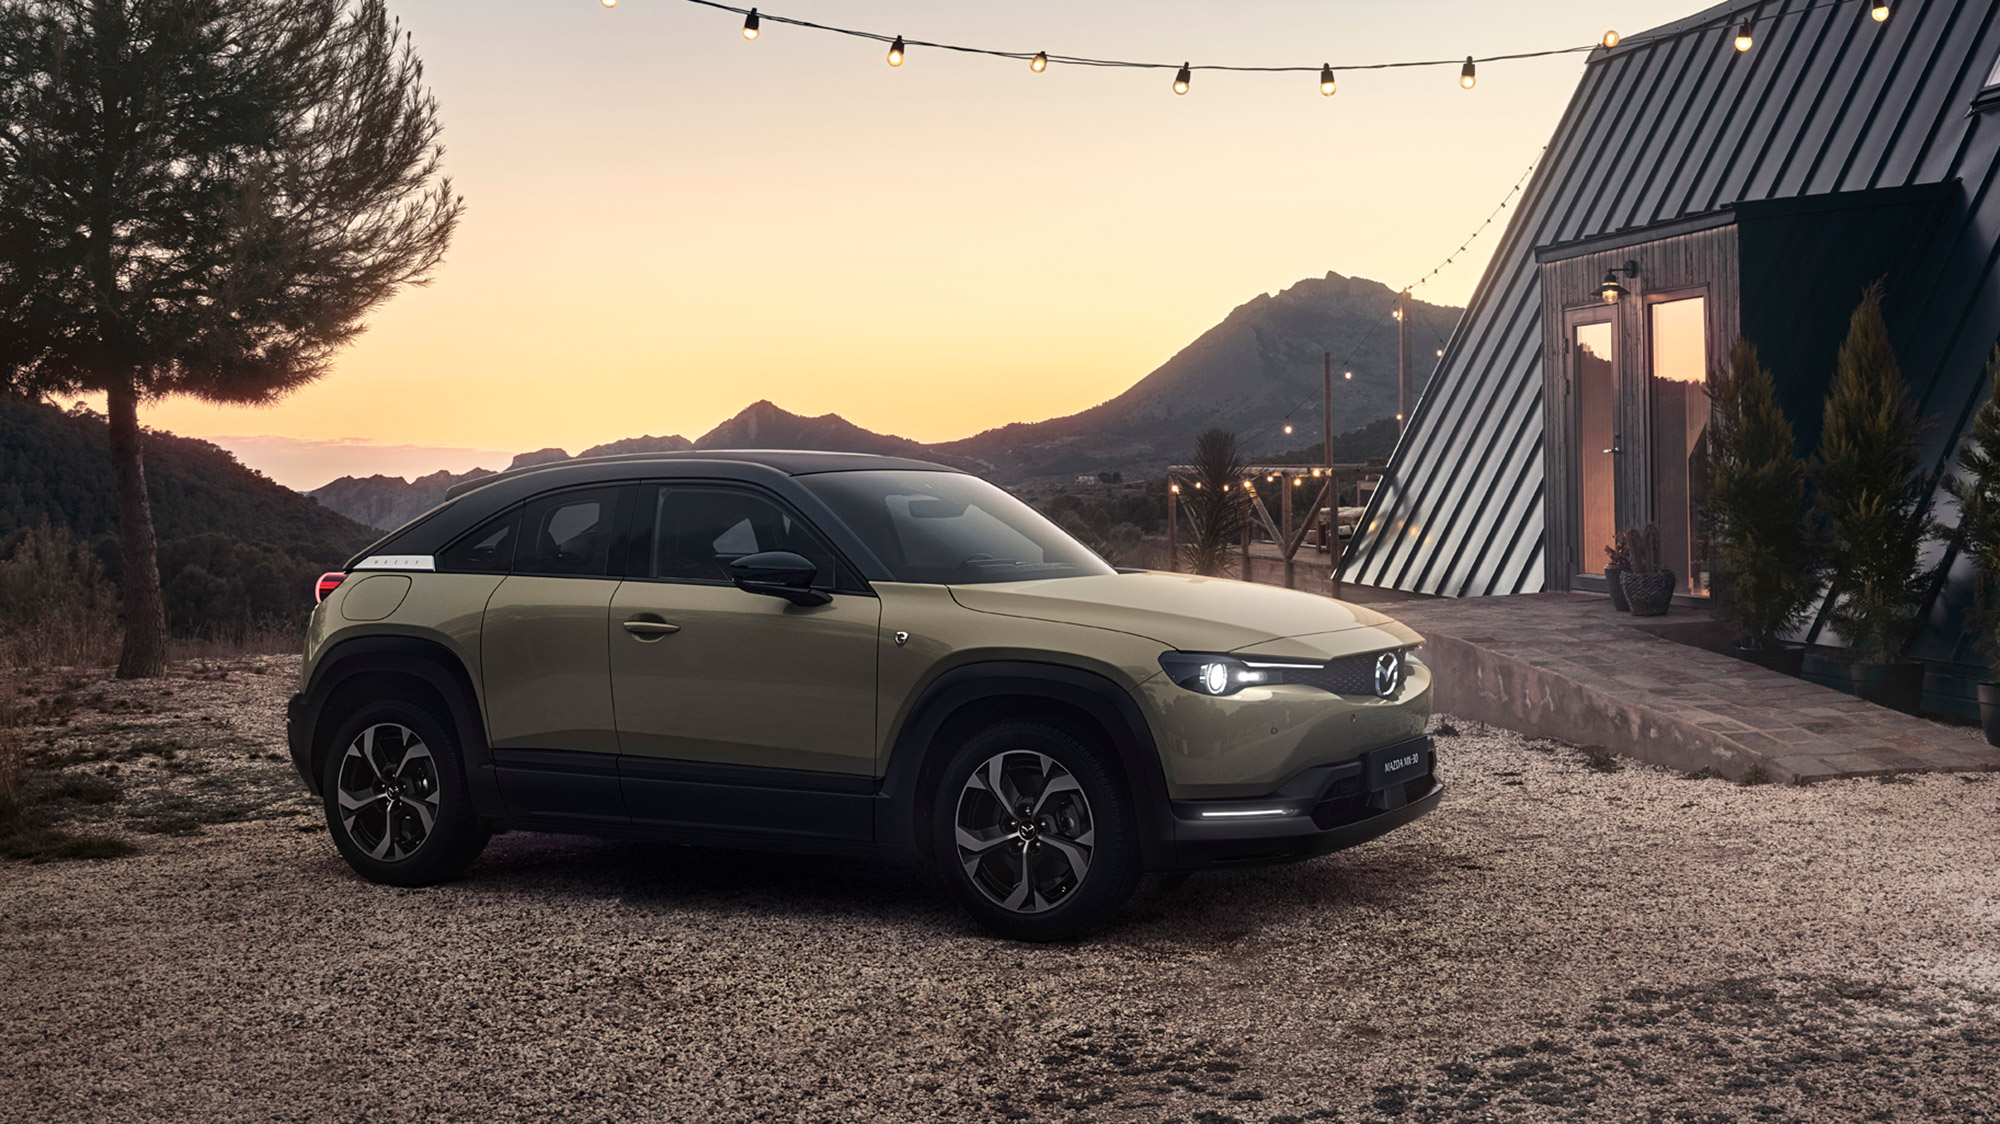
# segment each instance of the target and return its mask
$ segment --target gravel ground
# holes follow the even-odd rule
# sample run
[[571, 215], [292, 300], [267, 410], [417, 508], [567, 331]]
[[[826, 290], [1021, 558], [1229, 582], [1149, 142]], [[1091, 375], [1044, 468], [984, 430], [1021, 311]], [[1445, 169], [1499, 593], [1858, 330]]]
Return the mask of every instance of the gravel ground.
[[137, 853], [117, 859], [0, 865], [0, 1117], [27, 1121], [526, 1120], [1372, 1121], [2000, 1121], [2000, 775], [1925, 776], [1783, 788], [1692, 779], [1497, 730], [1439, 731], [1447, 800], [1433, 816], [1366, 847], [1286, 869], [1201, 875], [1174, 891], [1150, 886], [1106, 932], [1074, 946], [999, 943], [971, 926], [928, 871], [891, 862], [774, 856], [512, 834], [497, 839], [464, 881], [416, 892], [363, 884], [342, 865], [283, 756], [281, 708], [295, 660], [178, 666], [163, 684], [49, 674], [25, 685], [31, 760], [67, 779], [101, 777], [117, 795], [60, 800], [71, 827], [127, 840]]

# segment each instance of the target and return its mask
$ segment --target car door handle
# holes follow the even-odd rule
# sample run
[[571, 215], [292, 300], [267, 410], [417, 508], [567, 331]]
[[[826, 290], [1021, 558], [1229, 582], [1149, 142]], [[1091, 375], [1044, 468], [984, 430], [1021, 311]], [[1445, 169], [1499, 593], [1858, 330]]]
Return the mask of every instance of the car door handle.
[[680, 631], [680, 626], [656, 619], [634, 618], [623, 622], [624, 629], [640, 639], [655, 639]]

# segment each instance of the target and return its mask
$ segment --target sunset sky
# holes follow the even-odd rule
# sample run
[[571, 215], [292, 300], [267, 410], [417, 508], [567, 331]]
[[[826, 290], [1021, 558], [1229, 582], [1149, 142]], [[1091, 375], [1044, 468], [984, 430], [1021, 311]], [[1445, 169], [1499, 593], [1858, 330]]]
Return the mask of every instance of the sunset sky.
[[[1482, 65], [1475, 90], [1459, 89], [1457, 67], [1343, 72], [1347, 64], [1507, 53], [1589, 43], [1611, 27], [1628, 34], [1699, 10], [1695, 0], [1087, 0], [944, 4], [914, 0], [779, 0], [766, 12], [923, 39], [1013, 50], [1171, 62], [1336, 66], [1340, 92], [1320, 97], [1316, 75], [1197, 73], [1188, 96], [1172, 95], [1172, 72], [1054, 66], [1036, 75], [1024, 63], [913, 48], [902, 68], [888, 67], [880, 44], [768, 23], [755, 43], [740, 37], [741, 17], [677, 0], [393, 0], [441, 103], [447, 166], [469, 210], [438, 280], [387, 305], [329, 378], [270, 408], [221, 408], [181, 399], [149, 405], [146, 424], [217, 441], [289, 485], [312, 488], [339, 474], [500, 467], [513, 452], [555, 445], [571, 450], [640, 433], [699, 435], [759, 397], [802, 414], [836, 412], [867, 428], [933, 441], [1077, 411], [1120, 393], [1247, 299], [1329, 271], [1407, 284], [1456, 247], [1538, 155], [1583, 68], [1583, 55]], [[1493, 233], [1418, 296], [1445, 304], [1465, 301], [1494, 243]]]

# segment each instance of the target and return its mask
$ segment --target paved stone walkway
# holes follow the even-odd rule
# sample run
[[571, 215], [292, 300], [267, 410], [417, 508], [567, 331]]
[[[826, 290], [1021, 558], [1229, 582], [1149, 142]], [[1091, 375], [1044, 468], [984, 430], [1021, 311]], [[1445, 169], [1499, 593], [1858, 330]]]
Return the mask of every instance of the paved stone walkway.
[[1603, 597], [1561, 593], [1501, 597], [1399, 600], [1374, 605], [1424, 633], [1437, 687], [1438, 710], [1534, 734], [1605, 748], [1649, 762], [1689, 771], [1710, 768], [1726, 777], [1804, 784], [1823, 779], [1931, 771], [2000, 770], [2000, 749], [1987, 745], [1981, 731], [1913, 717], [1708, 650], [1669, 640], [1642, 629], [1701, 628], [1707, 614], [1677, 605], [1663, 618], [1637, 618], [1614, 612]]

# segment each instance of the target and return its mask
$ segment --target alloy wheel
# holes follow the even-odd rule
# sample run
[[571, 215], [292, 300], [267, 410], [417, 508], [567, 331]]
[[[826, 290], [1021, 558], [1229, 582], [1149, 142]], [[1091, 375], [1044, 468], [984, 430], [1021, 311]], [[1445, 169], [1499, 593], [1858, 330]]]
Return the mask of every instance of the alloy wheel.
[[958, 858], [969, 880], [988, 899], [1007, 910], [1023, 913], [1044, 912], [1068, 900], [1087, 876], [1095, 846], [1095, 826], [1089, 802], [1075, 776], [1053, 757], [1033, 751], [1009, 751], [994, 755], [974, 769], [962, 787], [957, 803], [955, 831]]
[[420, 737], [408, 727], [394, 722], [367, 726], [346, 748], [337, 774], [336, 791], [341, 826], [353, 843], [370, 858], [390, 863], [414, 854], [432, 834], [440, 813], [440, 792], [437, 763]]

